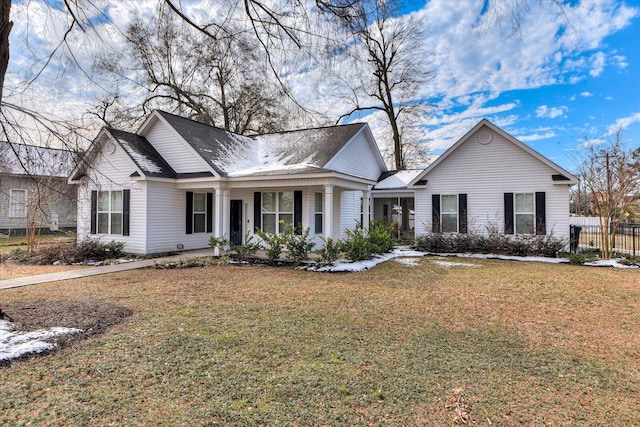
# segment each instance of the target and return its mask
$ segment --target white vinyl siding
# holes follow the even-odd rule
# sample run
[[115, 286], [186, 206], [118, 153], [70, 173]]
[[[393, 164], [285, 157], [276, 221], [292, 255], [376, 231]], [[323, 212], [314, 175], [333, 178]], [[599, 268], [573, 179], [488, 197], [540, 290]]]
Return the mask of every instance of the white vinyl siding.
[[552, 176], [556, 171], [487, 127], [481, 127], [478, 131], [490, 131], [493, 135], [493, 140], [487, 145], [479, 144], [473, 134], [469, 138], [424, 177], [428, 181], [426, 186], [415, 190], [416, 235], [428, 234], [431, 230], [432, 211], [431, 200], [432, 194], [468, 194], [467, 222], [469, 232], [486, 233], [489, 229], [504, 232], [504, 193], [526, 193], [545, 192], [546, 202], [546, 234], [553, 232], [554, 237], [568, 238], [569, 226], [569, 186], [552, 182]]
[[130, 202], [130, 236], [114, 235], [100, 235], [101, 242], [117, 241], [125, 244], [124, 250], [131, 253], [138, 254], [145, 253], [147, 219], [146, 214], [146, 186], [144, 182], [138, 182], [131, 179], [131, 174], [136, 171], [136, 166], [129, 157], [120, 147], [116, 145], [116, 149], [112, 154], [104, 153], [97, 156], [85, 182], [78, 186], [77, 223], [77, 238], [79, 242], [91, 236], [91, 191], [121, 191], [125, 189], [131, 189]]
[[335, 157], [326, 164], [325, 168], [351, 175], [376, 181], [383, 171], [377, 160], [379, 156], [369, 142], [364, 132], [358, 132], [343, 148]]
[[177, 173], [188, 173], [208, 171], [209, 168], [201, 157], [172, 129], [160, 120], [157, 120], [145, 130], [145, 136], [158, 152], [169, 164]]

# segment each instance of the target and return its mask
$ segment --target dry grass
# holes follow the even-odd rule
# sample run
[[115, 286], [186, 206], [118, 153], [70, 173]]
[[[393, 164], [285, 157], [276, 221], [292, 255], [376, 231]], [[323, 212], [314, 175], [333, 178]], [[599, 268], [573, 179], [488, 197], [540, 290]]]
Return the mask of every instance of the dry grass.
[[2, 301], [26, 301], [42, 299], [103, 301], [131, 308], [134, 316], [108, 333], [49, 355], [0, 369], [0, 424], [143, 425], [432, 425], [464, 424], [640, 425], [640, 282], [638, 271], [483, 260], [467, 261], [483, 268], [441, 267], [424, 258], [416, 268], [390, 261], [367, 272], [355, 274], [320, 274], [278, 268], [221, 266], [180, 270], [144, 270], [2, 291]]
[[10, 279], [28, 276], [58, 272], [81, 268], [87, 268], [82, 266], [60, 265], [59, 266], [49, 265], [32, 265], [19, 263], [1, 262], [0, 265], [0, 280]]

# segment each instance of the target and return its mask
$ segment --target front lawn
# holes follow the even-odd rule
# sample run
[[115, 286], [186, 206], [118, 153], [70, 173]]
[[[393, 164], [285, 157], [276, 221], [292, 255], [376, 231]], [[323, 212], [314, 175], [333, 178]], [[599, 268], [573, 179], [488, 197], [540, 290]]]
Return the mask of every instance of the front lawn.
[[640, 425], [640, 278], [639, 271], [489, 260], [416, 259], [417, 266], [391, 261], [358, 274], [321, 274], [282, 268], [222, 266], [176, 270], [142, 270], [0, 291], [0, 305], [45, 300], [80, 306], [84, 300], [129, 308], [134, 314], [105, 334], [93, 336], [54, 353], [0, 367], [0, 425], [6, 425], [344, 425], [448, 425], [456, 423], [478, 425]]

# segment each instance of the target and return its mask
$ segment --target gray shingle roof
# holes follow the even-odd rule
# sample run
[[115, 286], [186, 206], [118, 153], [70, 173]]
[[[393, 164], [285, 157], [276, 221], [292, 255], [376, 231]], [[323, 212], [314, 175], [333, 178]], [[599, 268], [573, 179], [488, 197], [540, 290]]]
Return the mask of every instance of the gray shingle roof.
[[361, 123], [300, 130], [253, 136], [243, 136], [162, 111], [157, 111], [207, 163], [221, 176], [241, 176], [295, 174], [322, 171], [324, 167], [346, 143], [366, 125]]
[[143, 173], [147, 176], [155, 177], [176, 178], [176, 173], [173, 169], [159, 153], [155, 149], [145, 137], [128, 132], [110, 128], [105, 128], [124, 150]]
[[22, 144], [11, 144], [7, 142], [0, 142], [0, 173], [16, 175], [47, 176], [62, 178], [66, 178], [71, 172], [76, 165], [74, 153], [72, 151]]

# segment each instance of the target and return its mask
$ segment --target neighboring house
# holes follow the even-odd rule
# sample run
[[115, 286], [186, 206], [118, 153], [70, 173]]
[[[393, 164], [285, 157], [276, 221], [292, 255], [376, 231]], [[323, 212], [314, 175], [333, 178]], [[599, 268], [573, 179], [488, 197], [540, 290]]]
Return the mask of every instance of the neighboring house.
[[67, 183], [67, 178], [75, 166], [73, 153], [69, 151], [22, 144], [11, 144], [1, 141], [0, 146], [0, 234], [24, 234], [26, 228], [32, 226], [43, 231], [57, 231], [61, 229], [76, 230], [76, 187]]
[[368, 213], [369, 192], [386, 167], [367, 124], [353, 124], [248, 137], [235, 134], [161, 111], [154, 111], [135, 134], [108, 128], [102, 129], [69, 179], [69, 183], [78, 184], [78, 239], [97, 237], [124, 242], [127, 252], [142, 254], [207, 247], [210, 236], [227, 236], [233, 243], [243, 243], [246, 234], [259, 229], [269, 232], [282, 232], [285, 223], [300, 230], [309, 228], [311, 239], [321, 244], [321, 237], [344, 238], [345, 228], [354, 228], [361, 220], [368, 225], [368, 217], [362, 218], [360, 202], [365, 195], [363, 212]]
[[569, 187], [577, 183], [576, 177], [504, 131], [487, 120], [482, 120], [435, 161], [411, 180], [407, 187], [415, 192], [415, 235], [423, 235], [430, 232], [487, 233], [494, 232], [510, 234], [551, 235], [557, 238], [569, 239]]
[[103, 127], [68, 181], [78, 185], [78, 238], [95, 237], [123, 242], [128, 252], [142, 254], [207, 247], [211, 236], [225, 236], [238, 245], [258, 229], [268, 232], [281, 232], [287, 224], [299, 230], [309, 229], [311, 239], [321, 246], [323, 238], [344, 238], [346, 229], [368, 224], [370, 219], [398, 222], [400, 231], [419, 235], [431, 232], [486, 232], [490, 228], [509, 233], [550, 234], [566, 239], [569, 232], [569, 186], [576, 182], [575, 177], [486, 120], [482, 121], [425, 170], [388, 172], [367, 124], [353, 124], [254, 136], [242, 136], [161, 111], [154, 111], [135, 134]]

